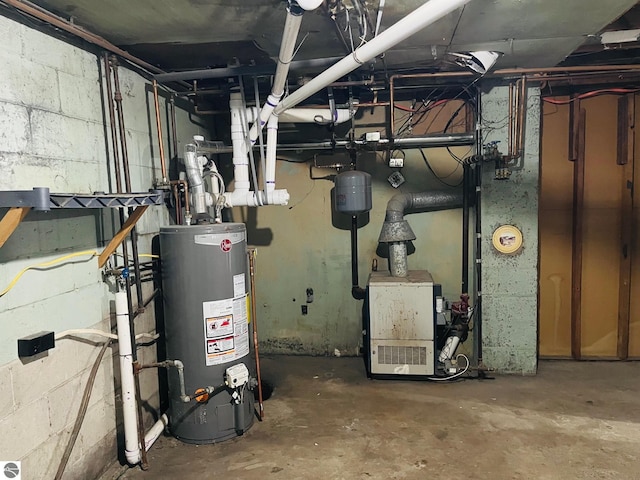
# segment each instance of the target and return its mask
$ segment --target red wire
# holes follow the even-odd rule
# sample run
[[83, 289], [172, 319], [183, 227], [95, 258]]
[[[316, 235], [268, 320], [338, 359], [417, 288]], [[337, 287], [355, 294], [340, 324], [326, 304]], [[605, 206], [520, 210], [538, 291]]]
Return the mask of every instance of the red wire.
[[565, 100], [558, 100], [553, 98], [549, 98], [543, 97], [543, 101], [556, 105], [564, 105], [569, 104], [578, 99], [583, 99], [606, 94], [611, 93], [617, 94], [634, 93], [640, 91], [640, 89], [620, 88], [612, 88], [606, 89], [596, 90], [584, 93], [572, 98]]
[[[408, 112], [413, 113], [418, 113], [420, 110], [420, 108], [416, 109], [412, 109], [408, 107], [394, 103], [394, 108]], [[436, 101], [432, 104], [431, 104], [426, 107], [427, 109], [431, 109], [439, 105], [443, 105], [449, 101], [448, 99], [444, 99]]]

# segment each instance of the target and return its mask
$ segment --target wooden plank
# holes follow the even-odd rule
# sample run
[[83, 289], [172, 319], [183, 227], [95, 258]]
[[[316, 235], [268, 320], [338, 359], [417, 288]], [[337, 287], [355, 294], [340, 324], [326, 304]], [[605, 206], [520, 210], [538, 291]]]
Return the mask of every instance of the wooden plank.
[[[586, 111], [580, 107], [580, 99], [576, 99], [571, 103], [570, 128], [570, 137], [573, 143], [570, 142], [570, 159], [574, 161], [573, 196], [573, 217], [572, 280], [571, 317], [571, 349], [572, 357], [577, 360], [581, 358], [581, 306], [582, 272], [583, 224], [584, 194], [585, 154], [585, 141]], [[571, 153], [575, 153], [575, 158], [571, 158]]]
[[569, 118], [569, 132], [568, 155], [569, 161], [574, 162], [577, 160], [579, 154], [578, 150], [579, 140], [579, 131], [580, 101], [578, 97], [572, 95], [571, 99], [573, 100], [570, 105]]
[[138, 206], [129, 216], [126, 222], [111, 240], [100, 255], [98, 261], [99, 268], [102, 268], [106, 263], [108, 258], [118, 247], [122, 243], [140, 218], [144, 213], [148, 207], [148, 205]]
[[31, 209], [31, 207], [11, 207], [0, 222], [0, 247], [2, 247]]
[[571, 296], [573, 195], [572, 186], [574, 164], [567, 161], [566, 147], [569, 136], [569, 105], [553, 105], [544, 101], [541, 130], [540, 189], [538, 214], [539, 228], [539, 357], [571, 358]]
[[625, 361], [629, 355], [629, 347], [631, 292], [631, 267], [632, 263], [631, 252], [632, 240], [633, 196], [634, 164], [635, 140], [634, 128], [635, 118], [635, 94], [629, 94], [618, 99], [618, 164], [623, 166], [621, 213], [620, 275], [619, 280], [617, 357]]

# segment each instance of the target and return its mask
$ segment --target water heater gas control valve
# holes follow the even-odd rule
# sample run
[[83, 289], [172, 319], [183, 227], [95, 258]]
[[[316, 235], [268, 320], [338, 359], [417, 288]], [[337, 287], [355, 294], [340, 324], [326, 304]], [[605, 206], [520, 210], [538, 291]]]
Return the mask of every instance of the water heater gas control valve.
[[236, 388], [241, 387], [249, 382], [249, 372], [247, 368], [244, 363], [240, 363], [230, 367], [226, 369], [225, 378], [226, 376], [225, 382], [228, 387], [232, 388]]

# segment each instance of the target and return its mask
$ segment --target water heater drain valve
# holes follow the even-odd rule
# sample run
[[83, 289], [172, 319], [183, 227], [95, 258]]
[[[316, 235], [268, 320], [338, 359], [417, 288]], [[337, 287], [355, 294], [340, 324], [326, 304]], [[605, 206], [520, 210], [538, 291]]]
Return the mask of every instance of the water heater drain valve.
[[244, 363], [240, 363], [230, 367], [226, 369], [225, 376], [225, 382], [228, 387], [233, 389], [242, 387], [249, 382], [249, 371]]

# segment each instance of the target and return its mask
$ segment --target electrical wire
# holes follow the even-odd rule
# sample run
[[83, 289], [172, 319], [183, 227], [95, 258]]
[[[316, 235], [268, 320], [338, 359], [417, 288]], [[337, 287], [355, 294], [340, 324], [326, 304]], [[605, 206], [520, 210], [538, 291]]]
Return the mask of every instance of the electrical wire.
[[37, 264], [26, 267], [19, 272], [2, 292], [0, 292], [0, 297], [1, 297], [8, 293], [25, 273], [30, 270], [41, 270], [50, 268], [55, 266], [58, 264], [70, 259], [82, 256], [91, 255], [84, 260], [89, 260], [95, 256], [99, 255], [99, 252], [92, 250], [83, 251], [74, 253], [63, 256], [50, 261]]
[[420, 148], [419, 151], [425, 162], [428, 169], [439, 182], [448, 187], [456, 187], [462, 185], [462, 180], [456, 184], [451, 184], [444, 181], [444, 178], [448, 178], [456, 172], [460, 166], [459, 164], [456, 164], [456, 168], [452, 172], [447, 175], [442, 177], [438, 175], [432, 167], [425, 154], [422, 148]]
[[[72, 329], [60, 332], [55, 335], [55, 339], [58, 340], [67, 337], [85, 335], [95, 335], [114, 340], [118, 340], [118, 336], [116, 334], [105, 332], [101, 330], [95, 329]], [[145, 338], [151, 340], [156, 340], [159, 338], [159, 334], [145, 333], [140, 333], [135, 336], [135, 340], [137, 340]]]
[[62, 457], [55, 476], [55, 480], [60, 480], [62, 477], [78, 436], [88, 408], [89, 402], [99, 367], [106, 352], [112, 340], [107, 340], [103, 345], [94, 363], [88, 378], [82, 398], [80, 406], [72, 432]]
[[602, 89], [590, 91], [573, 97], [569, 99], [565, 100], [558, 100], [556, 99], [543, 97], [542, 100], [545, 102], [556, 105], [566, 105], [578, 100], [609, 94], [620, 94], [634, 93], [640, 91], [640, 88], [609, 88], [607, 89]]
[[453, 375], [446, 377], [428, 377], [428, 380], [433, 381], [450, 381], [461, 376], [467, 372], [469, 368], [470, 364], [470, 360], [466, 355], [461, 353], [461, 354], [456, 355], [456, 363], [461, 356], [466, 360], [466, 365], [463, 370]]

